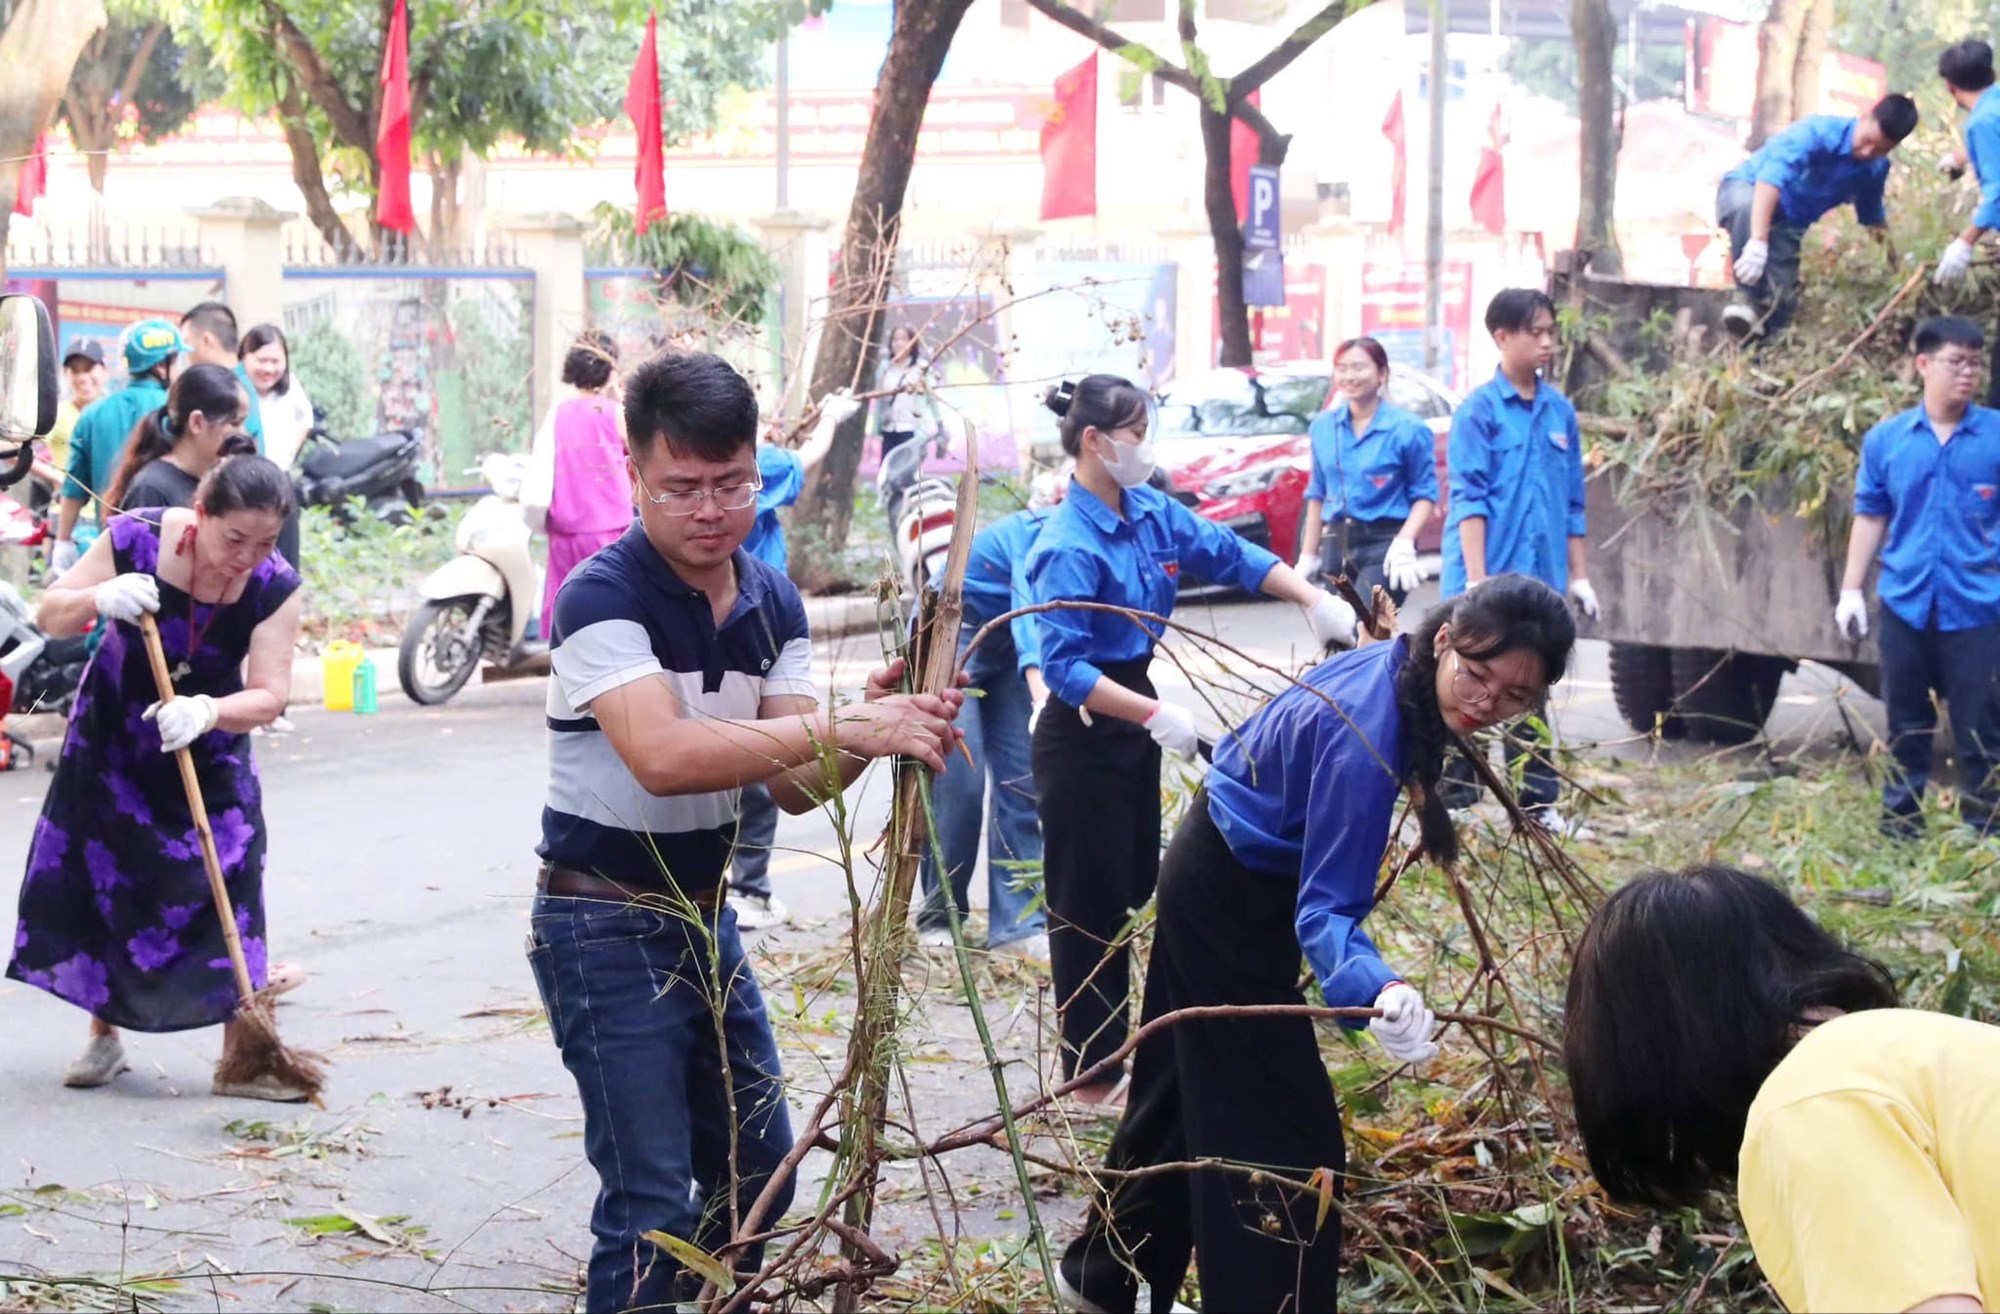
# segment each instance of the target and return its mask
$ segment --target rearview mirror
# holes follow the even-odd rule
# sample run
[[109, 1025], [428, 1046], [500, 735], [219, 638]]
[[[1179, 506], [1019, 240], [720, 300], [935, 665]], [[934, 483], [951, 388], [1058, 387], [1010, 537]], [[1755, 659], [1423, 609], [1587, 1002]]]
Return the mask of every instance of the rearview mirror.
[[33, 464], [32, 440], [48, 433], [54, 426], [57, 407], [57, 358], [51, 321], [46, 307], [32, 294], [0, 295], [0, 487], [6, 487], [26, 477]]

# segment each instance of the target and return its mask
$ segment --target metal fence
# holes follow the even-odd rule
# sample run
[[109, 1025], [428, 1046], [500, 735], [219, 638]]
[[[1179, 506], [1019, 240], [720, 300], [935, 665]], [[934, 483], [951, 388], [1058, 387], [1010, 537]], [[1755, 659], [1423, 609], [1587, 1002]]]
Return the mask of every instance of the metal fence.
[[493, 270], [517, 270], [523, 267], [512, 239], [502, 232], [456, 242], [439, 242], [388, 231], [371, 241], [349, 235], [339, 245], [331, 241], [318, 228], [304, 221], [293, 221], [283, 229], [284, 261], [289, 271], [303, 269], [402, 269], [433, 268]]
[[109, 227], [103, 224], [57, 230], [15, 223], [9, 230], [6, 246], [7, 269], [90, 269], [128, 271], [183, 271], [212, 269], [217, 263], [214, 253], [201, 245], [196, 229], [161, 226]]

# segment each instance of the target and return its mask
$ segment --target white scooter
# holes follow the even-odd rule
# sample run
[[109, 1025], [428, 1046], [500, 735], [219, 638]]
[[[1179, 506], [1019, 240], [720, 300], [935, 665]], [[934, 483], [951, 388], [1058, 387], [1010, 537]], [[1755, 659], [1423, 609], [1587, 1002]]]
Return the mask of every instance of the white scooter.
[[540, 616], [541, 575], [530, 550], [532, 534], [519, 501], [528, 458], [520, 454], [493, 453], [483, 458], [479, 470], [490, 489], [462, 519], [456, 534], [457, 556], [433, 572], [419, 587], [424, 600], [407, 619], [399, 649], [398, 676], [402, 689], [414, 703], [433, 706], [447, 701], [466, 684], [483, 659], [495, 663], [485, 677], [490, 680], [546, 673], [550, 667], [546, 637], [528, 638], [529, 623]]
[[878, 497], [888, 521], [897, 553], [900, 583], [906, 599], [919, 595], [927, 582], [944, 570], [955, 523], [957, 494], [950, 480], [921, 474], [923, 455], [930, 445], [928, 440], [909, 439], [884, 458], [877, 476]]

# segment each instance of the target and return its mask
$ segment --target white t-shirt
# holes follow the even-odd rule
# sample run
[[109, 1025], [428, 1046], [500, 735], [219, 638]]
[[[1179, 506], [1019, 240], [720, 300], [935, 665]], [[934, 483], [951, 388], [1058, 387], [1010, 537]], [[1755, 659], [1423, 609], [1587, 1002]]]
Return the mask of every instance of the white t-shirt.
[[258, 402], [264, 437], [264, 455], [282, 467], [289, 468], [303, 444], [304, 439], [313, 422], [312, 405], [300, 380], [294, 375], [286, 392], [282, 394], [273, 393], [260, 396]]

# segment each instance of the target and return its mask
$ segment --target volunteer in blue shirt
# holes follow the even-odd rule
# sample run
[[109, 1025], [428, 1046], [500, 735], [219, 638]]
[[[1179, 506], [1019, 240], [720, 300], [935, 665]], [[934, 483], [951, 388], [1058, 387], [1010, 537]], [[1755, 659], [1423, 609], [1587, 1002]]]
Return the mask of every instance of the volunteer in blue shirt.
[[1746, 161], [1724, 176], [1716, 196], [1717, 222], [1730, 233], [1733, 275], [1745, 298], [1726, 308], [1724, 322], [1736, 335], [1775, 334], [1789, 323], [1796, 306], [1801, 246], [1806, 229], [1830, 210], [1851, 203], [1858, 221], [1886, 241], [1886, 217], [1883, 204], [1889, 153], [1916, 128], [1919, 113], [1910, 97], [1892, 93], [1856, 119], [1822, 114], [1805, 118], [1772, 136]]
[[1844, 577], [1835, 617], [1837, 628], [1857, 641], [1869, 631], [1863, 587], [1870, 569], [1880, 555], [1880, 661], [1890, 749], [1898, 770], [1884, 784], [1882, 827], [1887, 834], [1914, 838], [1922, 828], [1921, 796], [1928, 779], [1936, 721], [1932, 693], [1948, 703], [1956, 749], [1961, 816], [1980, 831], [1992, 830], [2000, 795], [1991, 776], [2000, 761], [2000, 721], [1994, 703], [2000, 671], [2000, 413], [1972, 404], [1984, 370], [1984, 335], [1976, 323], [1956, 317], [1929, 319], [1918, 326], [1913, 341], [1923, 403], [1877, 424], [1863, 440]]
[[1339, 402], [1311, 422], [1311, 462], [1297, 570], [1303, 575], [1348, 576], [1366, 599], [1377, 585], [1386, 587], [1398, 605], [1422, 582], [1415, 542], [1433, 513], [1439, 496], [1433, 435], [1422, 419], [1381, 399], [1391, 369], [1386, 351], [1374, 338], [1362, 337], [1341, 344], [1334, 354], [1333, 381]]
[[[1487, 309], [1485, 322], [1502, 357], [1494, 378], [1468, 395], [1454, 416], [1448, 447], [1450, 501], [1443, 541], [1442, 596], [1452, 598], [1500, 573], [1524, 573], [1571, 597], [1587, 619], [1597, 619], [1600, 605], [1585, 568], [1585, 487], [1580, 435], [1575, 408], [1543, 374], [1553, 361], [1557, 339], [1554, 306], [1547, 294], [1535, 289], [1506, 289], [1495, 296]], [[1532, 734], [1505, 736], [1511, 759], [1525, 758], [1520, 804], [1550, 829], [1567, 835], [1571, 829], [1556, 809], [1560, 780]], [[1469, 765], [1456, 760], [1447, 780], [1447, 797], [1452, 806], [1470, 806], [1479, 796]]]
[[[813, 433], [804, 445], [793, 450], [768, 439], [758, 444], [756, 460], [761, 486], [756, 502], [757, 516], [743, 549], [783, 574], [789, 571], [785, 530], [778, 511], [797, 503], [808, 475], [828, 453], [839, 425], [861, 408], [842, 388], [822, 399]], [[743, 930], [757, 931], [776, 926], [787, 920], [788, 908], [774, 895], [769, 874], [770, 857], [778, 823], [778, 806], [762, 783], [750, 783], [743, 788], [729, 883], [729, 901]]]
[[[122, 348], [129, 379], [123, 387], [85, 408], [72, 431], [67, 479], [62, 488], [55, 546], [51, 553], [51, 574], [60, 575], [76, 563], [80, 554], [74, 531], [86, 505], [106, 495], [138, 420], [166, 404], [168, 384], [177, 359], [187, 348], [179, 333], [166, 320], [152, 319], [133, 324], [126, 332]], [[101, 524], [104, 514], [100, 507], [97, 517]]]
[[[1420, 993], [1385, 963], [1361, 924], [1371, 911], [1404, 792], [1418, 810], [1425, 857], [1442, 869], [1456, 861], [1457, 837], [1436, 789], [1453, 738], [1530, 711], [1566, 669], [1576, 630], [1561, 596], [1538, 581], [1511, 574], [1433, 610], [1417, 632], [1336, 656], [1318, 665], [1219, 744], [1204, 786], [1175, 835], [1161, 864], [1155, 935], [1145, 987], [1146, 1018], [1192, 1007], [1302, 1005], [1300, 958], [1314, 971], [1328, 1006], [1380, 1008], [1368, 1029], [1396, 1063], [1420, 1063], [1435, 1055], [1434, 1017]], [[1323, 1211], [1317, 1189], [1298, 1194], [1275, 1183], [1344, 1169], [1342, 1119], [1311, 1021], [1297, 1016], [1185, 1021], [1157, 1030], [1137, 1048], [1130, 1104], [1106, 1156], [1107, 1181], [1059, 1266], [1059, 1295], [1068, 1308], [1132, 1309], [1139, 1282], [1169, 1296], [1180, 1289], [1192, 1250], [1206, 1309], [1251, 1311], [1336, 1310], [1342, 1215]], [[1156, 1171], [1191, 1162], [1259, 1166], [1273, 1179], [1255, 1187], [1231, 1169]]]
[[1030, 753], [1032, 710], [1047, 698], [1040, 674], [1039, 642], [1033, 616], [1021, 616], [987, 636], [967, 658], [966, 649], [979, 629], [1005, 613], [1031, 605], [1027, 574], [1029, 552], [1051, 512], [1040, 507], [1015, 512], [974, 535], [962, 588], [961, 658], [968, 678], [968, 700], [957, 722], [977, 769], [947, 772], [933, 783], [931, 800], [935, 829], [921, 868], [925, 899], [918, 915], [919, 943], [931, 948], [952, 946], [951, 915], [938, 867], [941, 852], [957, 917], [965, 918], [969, 884], [977, 864], [982, 824], [987, 838], [988, 898], [986, 949], [1046, 964], [1050, 955], [1045, 913], [1022, 868], [1042, 861], [1043, 848]]
[[1971, 39], [1957, 43], [1942, 53], [1937, 67], [1952, 101], [1969, 114], [1964, 130], [1964, 149], [1977, 177], [1982, 199], [1968, 226], [1948, 245], [1940, 257], [1934, 279], [1940, 285], [1958, 281], [1969, 271], [1976, 245], [1987, 231], [2000, 227], [2000, 89], [1996, 89], [1992, 49], [1986, 41]]
[[[1159, 867], [1161, 750], [1191, 761], [1201, 741], [1192, 711], [1158, 699], [1148, 671], [1158, 631], [1119, 614], [1056, 609], [1036, 616], [1043, 675], [1050, 693], [1033, 733], [1032, 760], [1044, 840], [1044, 881], [1065, 1078], [1118, 1050], [1127, 1036], [1130, 952], [1123, 935], [1131, 914], [1151, 897]], [[1164, 616], [1172, 612], [1181, 572], [1290, 601], [1303, 607], [1318, 643], [1352, 644], [1358, 619], [1349, 606], [1312, 585], [1268, 552], [1146, 485], [1156, 466], [1148, 431], [1153, 405], [1145, 391], [1117, 376], [1091, 375], [1052, 391], [1047, 404], [1061, 419], [1061, 445], [1077, 464], [1064, 501], [1045, 524], [1029, 556], [1029, 584], [1034, 601], [1109, 604]], [[1077, 1094], [1082, 1103], [1122, 1097], [1122, 1078], [1114, 1074]]]

